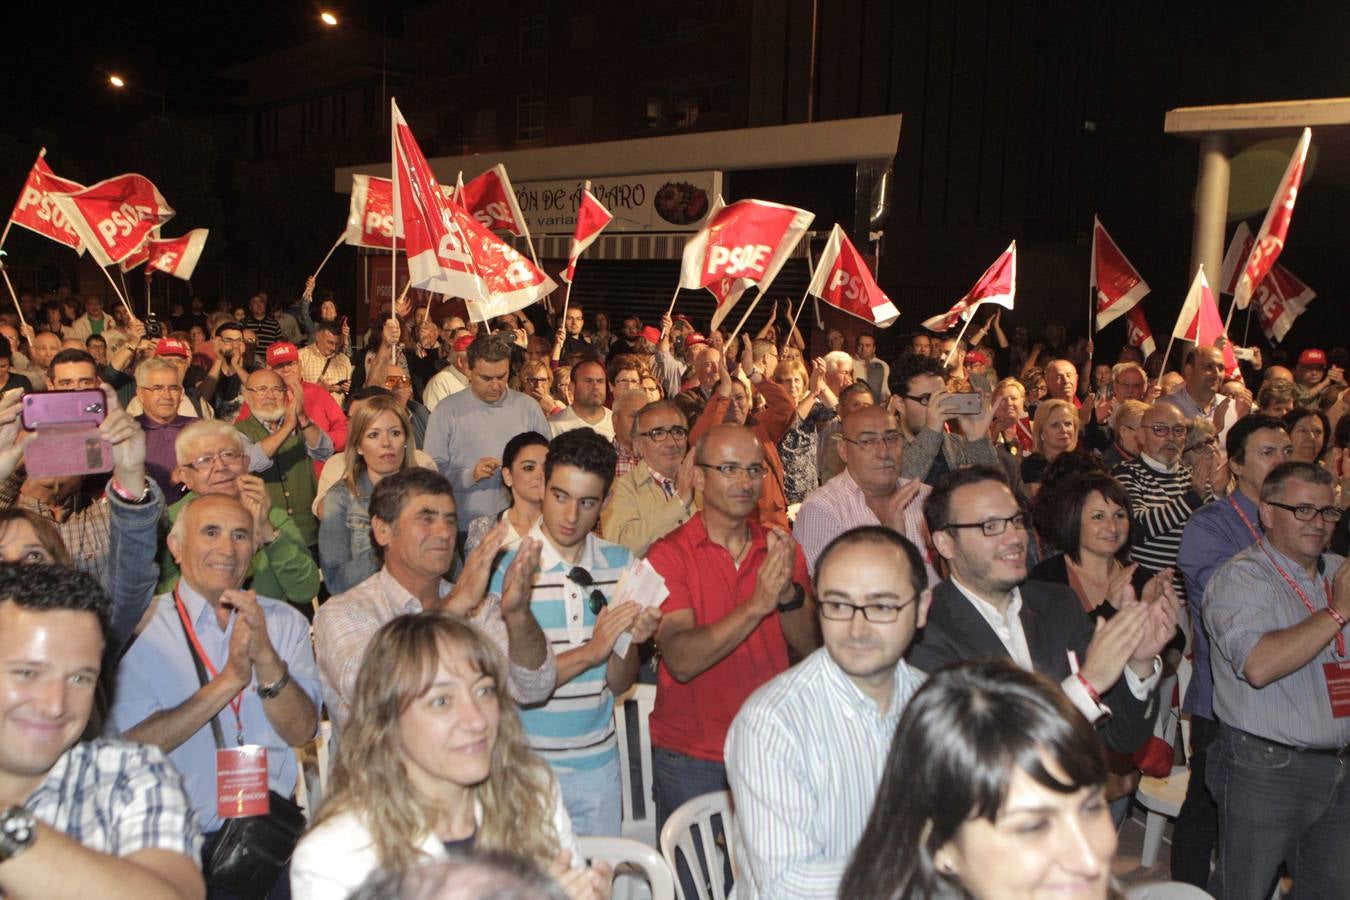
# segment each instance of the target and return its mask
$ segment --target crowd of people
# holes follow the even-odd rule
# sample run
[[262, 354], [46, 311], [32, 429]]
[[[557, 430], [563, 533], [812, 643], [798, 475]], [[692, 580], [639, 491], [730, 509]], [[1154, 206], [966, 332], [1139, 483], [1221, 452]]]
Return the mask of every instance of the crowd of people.
[[[1169, 715], [1187, 718], [1189, 785], [1172, 841], [1171, 874], [1223, 898], [1265, 900], [1283, 872], [1302, 896], [1346, 896], [1342, 861], [1350, 846], [1349, 568], [1350, 429], [1343, 349], [1250, 360], [1226, 372], [1224, 347], [1183, 345], [1173, 370], [1127, 346], [1111, 364], [1059, 327], [1003, 329], [1001, 308], [957, 337], [826, 332], [814, 356], [785, 302], [754, 334], [702, 333], [682, 314], [653, 322], [537, 307], [481, 324], [402, 301], [362, 337], [312, 280], [296, 300], [206, 311], [197, 300], [160, 322], [59, 295], [21, 298], [25, 316], [0, 319], [0, 896], [291, 897], [391, 896], [429, 880], [515, 884], [525, 897], [607, 898], [610, 867], [585, 860], [576, 838], [622, 834], [621, 768], [613, 705], [639, 680], [656, 684], [650, 723], [656, 829], [689, 799], [729, 789], [735, 813], [722, 839], [735, 861], [738, 899], [1005, 897], [1064, 889], [1113, 898], [1115, 838]], [[43, 431], [24, 428], [25, 395], [33, 391], [100, 391], [111, 473], [29, 476]], [[299, 757], [325, 723], [335, 775], [311, 821], [293, 821]], [[681, 884], [732, 875], [680, 864]], [[884, 361], [877, 342], [900, 340]]]

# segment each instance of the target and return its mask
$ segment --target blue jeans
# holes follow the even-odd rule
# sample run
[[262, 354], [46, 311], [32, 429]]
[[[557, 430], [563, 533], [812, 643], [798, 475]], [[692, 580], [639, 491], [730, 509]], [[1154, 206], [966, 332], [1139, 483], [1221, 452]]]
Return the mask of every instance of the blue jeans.
[[554, 765], [553, 772], [558, 781], [564, 803], [576, 834], [582, 836], [620, 837], [622, 820], [621, 777], [618, 753], [614, 752], [610, 761], [595, 769], [575, 769]]
[[1350, 786], [1347, 782], [1350, 753], [1335, 755], [1299, 751], [1256, 737], [1221, 723], [1218, 737], [1209, 752], [1207, 782], [1219, 809], [1219, 856], [1207, 890], [1221, 900], [1268, 900], [1282, 860], [1288, 866], [1298, 898], [1343, 898], [1347, 896], [1346, 860], [1350, 857]]
[[[656, 826], [658, 838], [669, 815], [686, 802], [701, 795], [729, 789], [724, 764], [697, 758], [659, 747], [653, 747], [652, 756]], [[684, 897], [699, 897], [682, 854], [677, 861], [677, 877], [681, 880]], [[729, 847], [731, 836], [715, 828], [719, 832], [714, 838]], [[729, 885], [731, 881], [729, 865], [723, 868], [724, 884]], [[702, 861], [703, 868], [709, 868], [708, 862]], [[697, 852], [702, 858], [702, 849]]]

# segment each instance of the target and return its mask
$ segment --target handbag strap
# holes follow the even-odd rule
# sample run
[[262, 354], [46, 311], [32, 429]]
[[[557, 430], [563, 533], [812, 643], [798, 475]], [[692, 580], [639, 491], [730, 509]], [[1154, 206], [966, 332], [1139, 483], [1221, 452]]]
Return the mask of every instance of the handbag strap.
[[[180, 615], [177, 617], [195, 667], [200, 685], [206, 687], [209, 680], [203, 664], [196, 652], [191, 637], [187, 631], [187, 627]], [[215, 714], [210, 717], [211, 728], [217, 749], [225, 749], [222, 729]]]

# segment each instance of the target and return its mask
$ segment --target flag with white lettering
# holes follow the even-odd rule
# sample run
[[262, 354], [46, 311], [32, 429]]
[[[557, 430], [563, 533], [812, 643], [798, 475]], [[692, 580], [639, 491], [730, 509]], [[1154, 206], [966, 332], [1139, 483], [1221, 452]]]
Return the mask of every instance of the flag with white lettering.
[[1262, 330], [1272, 343], [1278, 343], [1283, 340], [1294, 321], [1317, 295], [1314, 290], [1282, 266], [1277, 263], [1257, 287], [1253, 299]]
[[1271, 269], [1283, 250], [1302, 178], [1311, 137], [1311, 129], [1305, 127], [1288, 164], [1279, 186], [1256, 237], [1254, 246], [1246, 261], [1234, 291], [1235, 308], [1243, 309], [1247, 307], [1256, 288]]
[[448, 295], [481, 301], [487, 299], [485, 286], [476, 269], [460, 224], [456, 222], [452, 210], [456, 205], [443, 192], [401, 112], [391, 97], [394, 154], [392, 205], [394, 221], [401, 223], [404, 235], [411, 286]]
[[84, 186], [55, 175], [45, 161], [45, 147], [40, 152], [19, 195], [10, 217], [13, 223], [74, 249], [82, 255], [85, 249], [78, 233], [64, 212], [59, 209], [50, 195], [54, 193], [69, 193], [82, 191]]
[[506, 230], [518, 237], [527, 236], [528, 228], [504, 165], [500, 163], [463, 185], [459, 190], [458, 202], [476, 219], [490, 230]]
[[109, 178], [76, 192], [49, 194], [70, 221], [93, 258], [102, 266], [110, 266], [133, 254], [153, 231], [173, 217], [174, 211], [149, 179], [134, 173]]
[[485, 322], [495, 317], [519, 310], [542, 299], [557, 288], [556, 282], [465, 210], [451, 203], [451, 211], [463, 237], [469, 255], [484, 286], [484, 298], [466, 298], [467, 311], [473, 321]]
[[1146, 361], [1156, 350], [1156, 344], [1141, 307], [1136, 304], [1126, 312], [1127, 328], [1127, 340], [1130, 345], [1139, 348]]
[[1241, 221], [1236, 229], [1224, 257], [1220, 278], [1220, 293], [1230, 295], [1234, 294], [1242, 269], [1242, 265], [1250, 255], [1255, 239], [1247, 222]]
[[194, 229], [179, 237], [161, 240], [150, 240], [149, 246], [148, 268], [168, 274], [184, 280], [190, 280], [200, 257], [209, 233], [209, 229]]
[[119, 270], [123, 273], [128, 273], [149, 260], [150, 256], [150, 241], [158, 236], [159, 230], [155, 229], [134, 251], [118, 263]]
[[1097, 332], [1134, 307], [1150, 290], [1149, 286], [1125, 257], [1098, 218], [1094, 215], [1094, 224], [1090, 274], [1090, 285], [1095, 294], [1097, 306], [1096, 326]]
[[369, 175], [354, 174], [345, 241], [348, 245], [379, 249], [392, 249], [394, 236], [403, 237], [401, 222], [396, 222], [393, 212], [391, 180]]
[[760, 200], [742, 200], [726, 206], [719, 195], [703, 227], [688, 240], [684, 248], [679, 287], [689, 289], [705, 288], [716, 298], [718, 305], [713, 314], [711, 326], [715, 330], [748, 288], [754, 284], [762, 294], [767, 292], [773, 280], [814, 219], [814, 213], [794, 207]]
[[596, 239], [604, 228], [612, 221], [613, 217], [594, 196], [589, 189], [589, 180], [583, 189], [574, 232], [570, 245], [568, 265], [561, 277], [569, 283], [573, 280], [577, 262], [581, 255]]
[[[1173, 333], [1174, 338], [1206, 346], [1213, 346], [1221, 335], [1226, 335], [1215, 297], [1210, 288], [1202, 266], [1197, 272], [1177, 320]], [[1238, 366], [1231, 342], [1226, 340], [1223, 349], [1226, 373], [1237, 371]]]
[[816, 265], [813, 277], [806, 291], [824, 302], [880, 328], [887, 328], [899, 317], [899, 311], [876, 282], [865, 260], [848, 238], [840, 226], [835, 224], [822, 254]]
[[969, 321], [977, 307], [986, 303], [994, 303], [1010, 310], [1014, 307], [1016, 283], [1016, 244], [1014, 240], [1009, 246], [985, 271], [973, 288], [945, 313], [922, 322], [923, 327], [933, 332], [944, 332], [953, 328], [961, 320]]

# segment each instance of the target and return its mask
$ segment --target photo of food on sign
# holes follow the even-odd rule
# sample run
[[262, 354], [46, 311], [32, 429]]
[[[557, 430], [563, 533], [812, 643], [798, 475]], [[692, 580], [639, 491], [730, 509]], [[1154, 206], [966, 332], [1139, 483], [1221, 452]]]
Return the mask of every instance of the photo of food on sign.
[[667, 182], [658, 190], [653, 202], [658, 215], [668, 222], [675, 225], [687, 225], [697, 222], [706, 214], [709, 204], [708, 196], [705, 190], [687, 182]]

